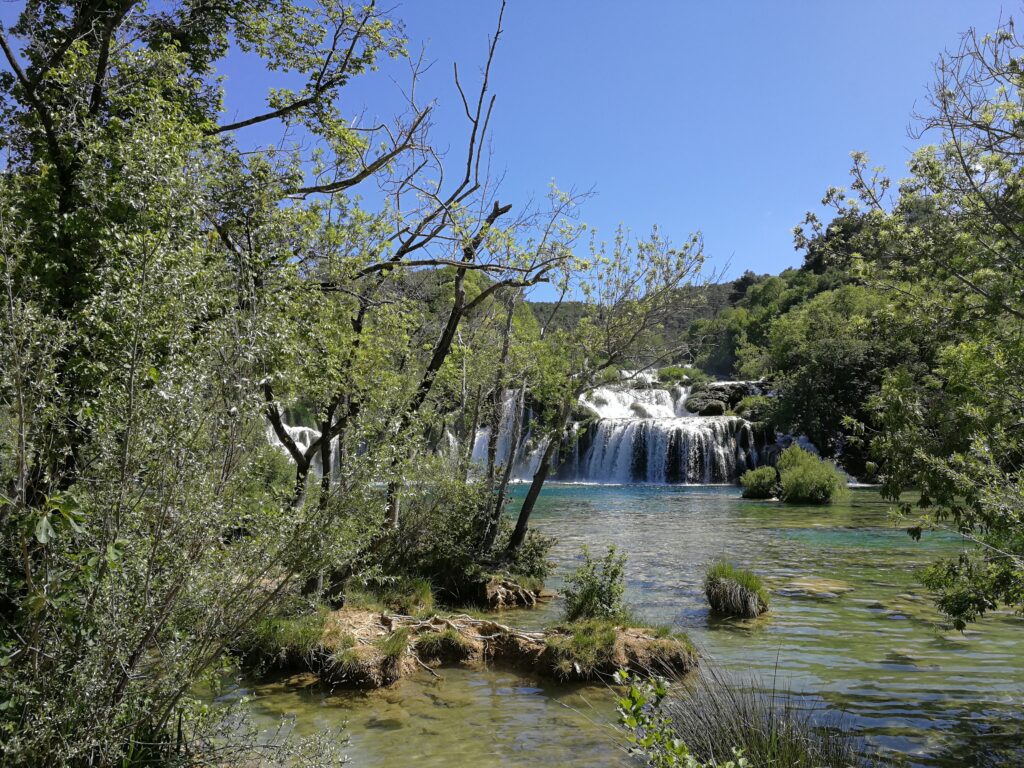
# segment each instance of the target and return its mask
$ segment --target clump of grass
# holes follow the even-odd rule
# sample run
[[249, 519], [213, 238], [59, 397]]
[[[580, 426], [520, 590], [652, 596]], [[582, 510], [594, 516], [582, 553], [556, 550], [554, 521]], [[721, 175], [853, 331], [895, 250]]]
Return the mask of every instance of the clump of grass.
[[845, 477], [835, 465], [814, 455], [794, 444], [781, 453], [777, 463], [781, 481], [780, 499], [787, 503], [825, 504], [843, 497], [848, 493]]
[[409, 644], [410, 631], [405, 626], [396, 630], [390, 634], [375, 641], [375, 645], [387, 659], [394, 660], [398, 659], [407, 651]]
[[769, 466], [765, 466], [746, 471], [740, 478], [740, 482], [744, 489], [742, 494], [743, 498], [752, 499], [769, 499], [778, 495], [780, 491], [776, 469]]
[[388, 585], [381, 591], [380, 597], [383, 603], [392, 610], [405, 615], [419, 615], [431, 611], [434, 606], [434, 598], [432, 585], [429, 580], [420, 578], [399, 580]]
[[241, 642], [242, 650], [262, 660], [271, 660], [281, 663], [302, 659], [309, 660], [323, 647], [325, 628], [328, 616], [327, 611], [321, 608], [311, 613], [306, 613], [294, 616], [263, 618]]
[[785, 766], [789, 768], [856, 768], [870, 764], [860, 755], [860, 743], [839, 717], [825, 718], [788, 696], [779, 695], [756, 682], [731, 679], [712, 666], [704, 667], [697, 679], [676, 687], [661, 705], [661, 712], [668, 716], [674, 737], [684, 744], [698, 761], [714, 764], [733, 759], [734, 749], [739, 748], [752, 766]]
[[618, 635], [615, 621], [606, 619], [591, 619], [574, 623], [568, 627], [569, 634], [549, 635], [545, 641], [546, 647], [551, 656], [555, 673], [564, 678], [575, 676], [590, 677], [599, 669], [614, 664], [616, 639]]
[[748, 618], [755, 618], [769, 609], [769, 596], [759, 577], [750, 571], [738, 568], [725, 561], [714, 561], [705, 573], [704, 588], [708, 603], [715, 612]]
[[473, 652], [473, 645], [454, 628], [449, 627], [439, 632], [429, 632], [422, 635], [416, 640], [416, 651], [422, 658], [460, 661], [470, 657]]
[[345, 606], [384, 613], [389, 612], [413, 616], [425, 615], [434, 609], [434, 597], [431, 581], [424, 579], [400, 579], [377, 586], [363, 588], [353, 587], [346, 591]]

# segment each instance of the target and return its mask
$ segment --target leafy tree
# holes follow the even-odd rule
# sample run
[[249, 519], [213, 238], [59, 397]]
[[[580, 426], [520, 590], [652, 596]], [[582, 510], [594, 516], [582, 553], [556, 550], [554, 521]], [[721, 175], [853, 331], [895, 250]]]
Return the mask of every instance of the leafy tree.
[[[1024, 610], [1024, 540], [1021, 523], [1024, 498], [1021, 493], [1022, 447], [1020, 405], [1024, 400], [1024, 348], [1020, 345], [1024, 334], [1024, 209], [1021, 205], [1024, 147], [1020, 61], [1024, 50], [1011, 22], [991, 35], [966, 34], [958, 49], [939, 58], [928, 112], [920, 117], [921, 131], [937, 133], [939, 144], [919, 150], [911, 164], [912, 177], [901, 185], [895, 201], [886, 197], [889, 183], [880, 170], [869, 171], [865, 155], [854, 155], [852, 194], [831, 190], [828, 198], [842, 215], [863, 212], [875, 248], [862, 248], [859, 268], [868, 280], [888, 291], [895, 310], [936, 342], [934, 364], [925, 370], [895, 364], [871, 403], [877, 433], [871, 445], [884, 473], [883, 494], [898, 503], [904, 516], [919, 515], [909, 532], [916, 537], [929, 527], [949, 528], [974, 544], [957, 557], [937, 562], [926, 575], [926, 583], [938, 593], [938, 605], [960, 626], [1001, 605]], [[916, 504], [899, 499], [908, 486], [921, 492]]]

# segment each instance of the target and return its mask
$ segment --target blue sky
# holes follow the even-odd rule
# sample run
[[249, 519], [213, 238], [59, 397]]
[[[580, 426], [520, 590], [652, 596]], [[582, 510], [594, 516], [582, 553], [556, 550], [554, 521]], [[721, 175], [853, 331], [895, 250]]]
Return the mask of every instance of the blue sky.
[[[793, 250], [791, 230], [831, 184], [846, 184], [851, 151], [863, 150], [898, 178], [915, 143], [907, 133], [915, 103], [922, 106], [936, 56], [971, 26], [987, 32], [1021, 6], [991, 0], [721, 1], [510, 0], [493, 75], [497, 103], [491, 131], [494, 172], [505, 175], [500, 198], [518, 205], [543, 195], [552, 179], [562, 188], [595, 189], [581, 217], [608, 237], [620, 222], [641, 235], [655, 223], [676, 243], [700, 229], [712, 264], [732, 278], [745, 270], [772, 272], [800, 264], [801, 256]], [[409, 0], [395, 5], [395, 14], [404, 20], [413, 50], [424, 44], [431, 67], [419, 89], [437, 100], [435, 142], [456, 149], [464, 141], [464, 124], [450, 71], [457, 60], [465, 82], [476, 80], [499, 9], [498, 0]], [[386, 118], [399, 102], [395, 81], [404, 78], [407, 68], [393, 64], [345, 89], [342, 107], [349, 114], [365, 110], [365, 119]], [[268, 85], [281, 85], [235, 52], [223, 66], [229, 117], [244, 117], [259, 111]], [[280, 129], [266, 125], [246, 130], [245, 143], [276, 141]], [[9, 23], [23, 4], [3, 4], [0, 19]]]
[[[791, 230], [831, 184], [846, 184], [851, 151], [863, 150], [899, 178], [914, 144], [907, 132], [915, 102], [921, 107], [937, 55], [971, 26], [988, 31], [1018, 7], [999, 2], [924, 0], [860, 0], [856, 2], [609, 2], [605, 0], [510, 0], [494, 74], [494, 91], [498, 97], [492, 133], [495, 169], [505, 174], [502, 198], [515, 202], [542, 194], [552, 178], [562, 187], [595, 188], [597, 195], [586, 203], [582, 218], [608, 235], [621, 222], [640, 234], [656, 223], [678, 243], [692, 230], [702, 230], [710, 259], [734, 277], [746, 269], [772, 273], [802, 261], [792, 246]], [[488, 0], [407, 1], [396, 8], [412, 41], [423, 41], [434, 65], [424, 85], [450, 117], [457, 115], [450, 63], [458, 59], [461, 72], [476, 74], [499, 5]], [[438, 135], [458, 147], [462, 125], [441, 115]]]

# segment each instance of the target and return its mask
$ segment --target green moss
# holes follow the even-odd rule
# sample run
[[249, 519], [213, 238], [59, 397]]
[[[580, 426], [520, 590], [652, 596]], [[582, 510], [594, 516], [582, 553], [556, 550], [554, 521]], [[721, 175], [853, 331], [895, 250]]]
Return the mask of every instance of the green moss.
[[707, 599], [712, 609], [719, 613], [750, 618], [755, 617], [768, 610], [770, 602], [768, 593], [759, 577], [750, 571], [738, 568], [725, 561], [714, 561], [705, 573], [704, 586]]
[[766, 466], [746, 471], [740, 478], [740, 482], [744, 489], [742, 494], [743, 498], [752, 499], [765, 499], [772, 498], [778, 495], [780, 491], [776, 469], [772, 467]]

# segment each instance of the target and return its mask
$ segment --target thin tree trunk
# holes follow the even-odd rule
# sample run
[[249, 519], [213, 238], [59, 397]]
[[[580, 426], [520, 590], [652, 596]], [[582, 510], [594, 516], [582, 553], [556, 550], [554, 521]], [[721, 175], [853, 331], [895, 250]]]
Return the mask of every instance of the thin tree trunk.
[[552, 430], [551, 436], [540, 463], [533, 477], [529, 490], [520, 510], [515, 528], [508, 544], [505, 555], [508, 560], [512, 559], [525, 540], [528, 529], [529, 520], [544, 484], [551, 470], [556, 463], [562, 437], [565, 432], [572, 410], [572, 402], [567, 402], [560, 413], [558, 422], [559, 426], [557, 430]]
[[482, 395], [482, 385], [478, 385], [474, 405], [472, 421], [470, 428], [466, 435], [466, 445], [460, 470], [460, 475], [464, 476], [468, 475], [469, 467], [472, 461], [472, 456], [475, 445], [475, 438], [479, 423], [479, 419], [480, 403]]
[[519, 389], [515, 404], [515, 413], [511, 438], [509, 459], [504, 466], [502, 476], [493, 498], [493, 505], [482, 549], [482, 553], [487, 553], [493, 548], [496, 537], [500, 527], [500, 520], [505, 506], [507, 489], [514, 469], [515, 459], [518, 454], [522, 441], [523, 412], [525, 403], [525, 387]]
[[[510, 341], [515, 301], [515, 296], [508, 299], [506, 319], [501, 351], [495, 374], [492, 399], [492, 410], [488, 446], [486, 480], [489, 493], [493, 493], [497, 463], [497, 447], [500, 436], [500, 430], [503, 419], [504, 391], [505, 377], [510, 346]], [[510, 455], [506, 460], [512, 460]]]

